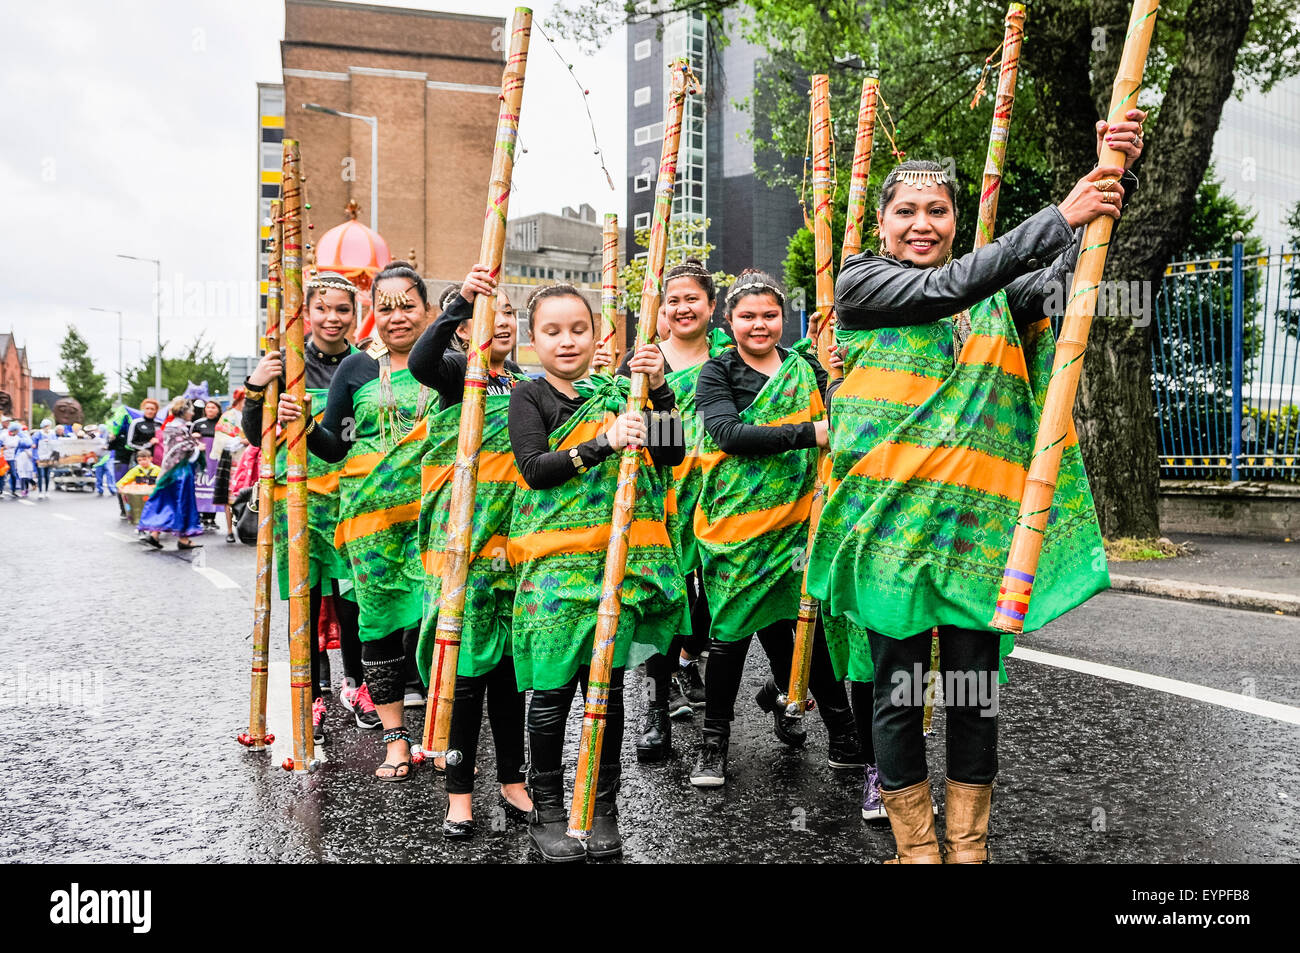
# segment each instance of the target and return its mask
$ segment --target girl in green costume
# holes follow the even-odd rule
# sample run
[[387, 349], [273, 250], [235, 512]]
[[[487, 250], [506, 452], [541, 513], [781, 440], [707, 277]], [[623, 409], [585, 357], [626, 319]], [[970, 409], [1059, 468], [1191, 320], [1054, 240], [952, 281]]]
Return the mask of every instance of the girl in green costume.
[[[726, 296], [726, 313], [737, 348], [707, 362], [700, 372], [695, 399], [707, 433], [701, 452], [702, 487], [694, 519], [706, 593], [713, 610], [702, 745], [690, 781], [699, 787], [724, 785], [731, 723], [751, 637], [757, 634], [774, 672], [755, 699], [760, 706], [773, 714], [777, 736], [787, 744], [801, 745], [805, 739], [800, 722], [786, 717], [776, 698], [789, 679], [819, 447], [827, 445], [827, 428], [821, 394], [826, 378], [804, 339], [789, 350], [780, 347], [785, 296], [773, 278], [753, 270], [741, 274]], [[843, 685], [834, 678], [820, 625], [814, 643], [810, 686], [830, 737], [829, 762], [836, 767], [862, 767], [863, 755]]]
[[[996, 772], [997, 691], [1001, 657], [1011, 650], [1011, 635], [990, 629], [1055, 348], [1045, 303], [1064, 288], [1077, 253], [1075, 230], [1102, 213], [1117, 217], [1123, 196], [1137, 181], [1118, 167], [1093, 169], [1058, 207], [1049, 206], [987, 246], [946, 265], [956, 228], [953, 186], [944, 169], [932, 162], [903, 163], [886, 177], [877, 214], [882, 252], [849, 259], [836, 287], [837, 336], [847, 375], [834, 397], [835, 486], [823, 512], [809, 570], [810, 588], [830, 614], [848, 617], [850, 645], [839, 661], [853, 677], [869, 656], [874, 675], [873, 729], [882, 795], [902, 862], [939, 863], [941, 858], [934, 827], [921, 726], [931, 628], [938, 625], [948, 741], [946, 861], [959, 863], [984, 862], [992, 785]], [[1037, 628], [1108, 586], [1102, 542], [1076, 438], [1069, 434], [1025, 629]], [[1139, 153], [1141, 112], [1109, 131], [1131, 159]]]
[[[340, 477], [340, 511], [335, 540], [347, 556], [359, 610], [359, 627], [366, 681], [383, 725], [388, 757], [375, 773], [383, 781], [404, 781], [410, 775], [410, 737], [403, 724], [406, 643], [414, 646], [422, 614], [424, 573], [419, 554], [417, 529], [420, 501], [420, 461], [428, 431], [428, 418], [436, 407], [429, 389], [418, 384], [407, 369], [408, 353], [431, 318], [425, 281], [404, 261], [390, 263], [374, 280], [375, 328], [380, 342], [343, 360], [331, 383], [324, 414], [319, 423], [310, 420], [306, 431], [309, 451], [330, 462], [346, 461]], [[302, 412], [290, 394], [280, 397], [281, 422], [297, 418]]]
[[[339, 625], [345, 676], [339, 697], [361, 728], [377, 728], [381, 725], [363, 678], [356, 606], [349, 568], [333, 543], [339, 512], [338, 479], [342, 466], [309, 453], [307, 490], [309, 557], [311, 660], [315, 743], [326, 743], [324, 691], [329, 684], [328, 661], [317, 645], [322, 597], [330, 596]], [[321, 272], [305, 284], [310, 336], [304, 344], [306, 391], [323, 410], [329, 384], [342, 361], [356, 350], [347, 342], [356, 325], [355, 285], [335, 272]], [[283, 379], [283, 356], [279, 350], [266, 354], [245, 381], [246, 395], [240, 423], [251, 446], [259, 446], [264, 388], [274, 379]], [[282, 438], [276, 448], [273, 523], [274, 548], [280, 599], [289, 599], [286, 492], [287, 455]]]
[[437, 691], [430, 670], [435, 651], [447, 532], [467, 366], [467, 354], [452, 342], [459, 329], [471, 319], [476, 295], [493, 295], [497, 305], [489, 354], [484, 419], [474, 499], [471, 558], [467, 577], [449, 743], [463, 758], [445, 768], [449, 807], [443, 823], [444, 838], [463, 839], [474, 836], [472, 800], [476, 756], [485, 697], [495, 750], [502, 812], [523, 818], [533, 806], [523, 783], [525, 695], [517, 687], [510, 642], [515, 584], [505, 552], [515, 489], [519, 478], [510, 447], [507, 419], [510, 396], [515, 385], [528, 379], [510, 358], [516, 340], [516, 316], [486, 265], [475, 264], [461, 287], [443, 298], [443, 313], [413, 347], [407, 366], [416, 380], [437, 390], [443, 409], [430, 423], [430, 448], [423, 457], [419, 538], [426, 576], [425, 608], [417, 653], [418, 668], [430, 691]]
[[[651, 419], [626, 412], [629, 382], [616, 376], [585, 377], [594, 351], [594, 320], [589, 305], [571, 285], [540, 288], [529, 301], [529, 328], [546, 377], [516, 386], [509, 403], [509, 441], [524, 483], [516, 490], [507, 553], [517, 575], [512, 634], [518, 688], [534, 690], [528, 715], [531, 762], [530, 788], [535, 807], [530, 817], [530, 835], [547, 861], [613, 856], [621, 851], [615, 804], [623, 730], [623, 670], [654, 652], [664, 652], [684, 623], [686, 603], [677, 542], [667, 529], [671, 468], [685, 459], [674, 395], [664, 379], [662, 354], [650, 344], [635, 353], [630, 369], [649, 375]], [[563, 787], [564, 726], [578, 683], [586, 691], [621, 454], [626, 446], [644, 447], [629, 538], [613, 664], [608, 702], [593, 828], [586, 842], [566, 837], [567, 815]]]
[[[663, 357], [666, 381], [674, 393], [682, 422], [687, 457], [672, 470], [677, 515], [672, 523], [681, 547], [681, 568], [690, 589], [690, 632], [675, 637], [666, 655], [654, 655], [645, 662], [649, 698], [643, 731], [637, 743], [637, 758], [643, 762], [659, 762], [671, 752], [671, 717], [687, 716], [705, 704], [705, 692], [697, 658], [709, 645], [710, 612], [699, 571], [700, 561], [692, 520], [700, 492], [702, 473], [699, 454], [705, 430], [695, 407], [695, 391], [700, 369], [707, 361], [734, 346], [724, 331], [708, 327], [717, 300], [713, 277], [699, 260], [690, 258], [666, 271], [658, 348]], [[630, 355], [619, 368], [619, 374], [630, 377]]]

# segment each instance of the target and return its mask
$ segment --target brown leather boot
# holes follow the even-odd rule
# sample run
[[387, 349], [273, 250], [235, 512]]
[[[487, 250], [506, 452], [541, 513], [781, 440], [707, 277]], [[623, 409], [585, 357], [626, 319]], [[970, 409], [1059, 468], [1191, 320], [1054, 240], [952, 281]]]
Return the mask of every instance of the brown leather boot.
[[896, 858], [885, 863], [924, 864], [938, 864], [942, 862], [936, 836], [928, 779], [906, 788], [892, 792], [881, 789], [881, 794], [896, 843], [898, 854]]
[[945, 816], [945, 864], [976, 864], [988, 862], [986, 843], [991, 801], [992, 783], [980, 785], [957, 782], [945, 778], [946, 789]]

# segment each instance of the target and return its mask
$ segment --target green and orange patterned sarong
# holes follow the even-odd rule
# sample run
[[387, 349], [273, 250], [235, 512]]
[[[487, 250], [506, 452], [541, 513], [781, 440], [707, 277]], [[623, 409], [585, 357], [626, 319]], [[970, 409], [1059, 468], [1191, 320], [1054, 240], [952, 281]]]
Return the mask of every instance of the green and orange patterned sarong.
[[[307, 493], [309, 587], [316, 588], [322, 581], [339, 580], [339, 592], [351, 599], [351, 575], [345, 558], [333, 544], [339, 513], [339, 477], [345, 463], [330, 463], [308, 452]], [[283, 439], [277, 441], [274, 470], [275, 482], [273, 493], [273, 541], [280, 598], [287, 600], [289, 596], [287, 507], [287, 453]], [[307, 389], [317, 421], [323, 416], [328, 389]]]
[[[538, 491], [521, 484], [516, 490], [506, 553], [516, 572], [517, 587], [513, 609], [512, 643], [518, 688], [543, 690], [564, 686], [591, 658], [621, 455], [614, 453], [599, 465], [555, 488]], [[636, 665], [652, 654], [665, 653], [673, 637], [687, 626], [685, 588], [677, 542], [666, 526], [671, 475], [668, 469], [655, 467], [644, 449], [631, 528], [613, 666]], [[549, 438], [551, 451], [565, 451], [595, 437], [626, 407], [630, 383], [627, 378], [603, 376], [575, 383], [586, 402]]]
[[[815, 447], [766, 456], [728, 455], [706, 433], [700, 455], [701, 489], [694, 515], [694, 533], [698, 542], [705, 591], [713, 614], [710, 637], [735, 642], [776, 621], [797, 619], [818, 452]], [[802, 355], [811, 349], [806, 339], [796, 343], [776, 374], [771, 377], [752, 403], [739, 414], [743, 423], [758, 426], [797, 424], [823, 419], [825, 413], [813, 369]]]
[[[420, 559], [418, 524], [420, 509], [420, 467], [431, 414], [437, 407], [405, 368], [391, 373], [393, 405], [386, 408], [380, 380], [368, 381], [353, 394], [354, 440], [340, 477], [340, 512], [334, 543], [345, 553], [358, 603], [360, 640], [375, 641], [393, 632], [420, 625], [423, 609], [424, 570]], [[422, 395], [428, 406], [419, 414]]]
[[[870, 331], [837, 331], [837, 339], [844, 352], [846, 377], [834, 398], [832, 410], [833, 486], [822, 514], [810, 561], [809, 587], [827, 612], [852, 622], [846, 651], [831, 650], [837, 673], [857, 679], [870, 663], [863, 627], [900, 639], [943, 625], [994, 632], [991, 626], [1052, 366], [1054, 343], [1046, 318], [1031, 326], [1023, 349], [1002, 292], [970, 308], [972, 331], [954, 367], [952, 320]], [[1109, 586], [1103, 543], [1073, 426], [1068, 436], [1024, 631], [1034, 631]], [[1013, 635], [999, 632], [1001, 657], [1013, 648]]]
[[[473, 554], [468, 570], [457, 675], [476, 676], [490, 672], [511, 649], [511, 629], [516, 576], [505, 554], [515, 493], [519, 480], [508, 433], [509, 395], [487, 395], [474, 501], [471, 547]], [[422, 677], [428, 685], [434, 649], [443, 577], [454, 468], [458, 447], [461, 404], [440, 411], [430, 422], [430, 447], [422, 460], [422, 488], [418, 535], [425, 572], [424, 611], [416, 661]]]
[[[680, 545], [683, 573], [688, 574], [700, 567], [700, 557], [694, 533], [693, 515], [699, 500], [702, 475], [700, 456], [705, 436], [703, 422], [696, 410], [695, 399], [699, 373], [703, 364], [666, 374], [666, 379], [675, 396], [677, 408], [681, 417], [686, 450], [686, 456], [682, 463], [673, 468], [676, 518], [671, 522]], [[714, 328], [709, 333], [709, 358], [717, 357], [735, 345], [722, 329]]]

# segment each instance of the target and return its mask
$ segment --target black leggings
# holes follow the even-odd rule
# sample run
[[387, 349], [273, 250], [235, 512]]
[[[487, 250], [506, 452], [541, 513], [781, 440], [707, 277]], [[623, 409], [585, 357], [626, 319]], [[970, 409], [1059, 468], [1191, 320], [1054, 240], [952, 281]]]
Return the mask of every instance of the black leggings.
[[36, 468], [38, 492], [48, 493], [49, 489], [52, 471], [52, 466], [38, 466]]
[[362, 663], [366, 682], [372, 701], [378, 706], [403, 701], [405, 690], [406, 643], [410, 637], [410, 629], [398, 629], [379, 639], [361, 643]]
[[[712, 639], [706, 673], [705, 733], [728, 737], [744, 666], [752, 636], [731, 642]], [[809, 689], [819, 706], [830, 709], [844, 709], [849, 705], [843, 682], [836, 679], [831, 664], [820, 617], [815, 630]], [[771, 670], [778, 688], [784, 691], [789, 682], [793, 653], [794, 620], [781, 620], [759, 630], [756, 634], [768, 657]]]
[[[946, 719], [948, 779], [969, 784], [991, 784], [997, 772], [997, 691], [999, 638], [995, 633], [940, 627], [940, 663]], [[923, 703], [930, 657], [931, 635], [928, 631], [901, 640], [868, 632], [875, 672], [872, 728], [882, 789], [896, 792], [928, 778], [923, 732]]]
[[711, 614], [698, 569], [697, 570], [686, 577], [691, 598], [690, 613], [690, 634], [674, 636], [666, 655], [657, 654], [646, 660], [645, 665], [649, 687], [651, 707], [666, 705], [669, 695], [669, 679], [679, 666], [679, 657], [683, 649], [691, 656], [698, 656], [709, 647], [709, 634], [711, 623]]
[[[581, 684], [584, 696], [587, 690], [588, 666], [582, 666], [567, 684], [558, 688], [533, 691], [527, 719], [532, 768], [540, 773], [562, 770], [565, 727], [576, 687]], [[624, 733], [624, 716], [623, 693], [624, 669], [618, 667], [612, 671], [605, 730], [601, 752], [601, 764], [618, 765], [620, 757]]]
[[[512, 656], [505, 655], [491, 671], [478, 676], [457, 676], [449, 742], [450, 749], [461, 751], [462, 759], [458, 765], [447, 764], [446, 789], [449, 794], [471, 794], [473, 789], [474, 771], [482, 719], [483, 702], [486, 694], [488, 714], [496, 756], [498, 782], [504, 785], [524, 782], [525, 693], [518, 690]], [[430, 686], [430, 691], [436, 691], [436, 686]]]
[[855, 725], [867, 764], [872, 765], [876, 764], [872, 735], [873, 682], [849, 681], [849, 692]]
[[321, 652], [319, 644], [320, 609], [323, 595], [321, 587], [323, 583], [329, 586], [335, 612], [340, 628], [340, 646], [343, 658], [345, 675], [359, 686], [364, 679], [361, 663], [361, 645], [358, 633], [359, 610], [356, 603], [339, 595], [337, 580], [322, 580], [309, 590], [310, 632], [310, 657], [313, 700], [322, 696], [320, 687], [321, 675]]

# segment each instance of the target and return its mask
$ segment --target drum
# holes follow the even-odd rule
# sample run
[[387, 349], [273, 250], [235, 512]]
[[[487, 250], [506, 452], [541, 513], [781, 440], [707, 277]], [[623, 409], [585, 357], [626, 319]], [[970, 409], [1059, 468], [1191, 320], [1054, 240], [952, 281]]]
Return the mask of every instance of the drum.
[[138, 524], [147, 498], [153, 489], [153, 485], [139, 484], [129, 484], [118, 489], [126, 506], [130, 521], [134, 525]]

